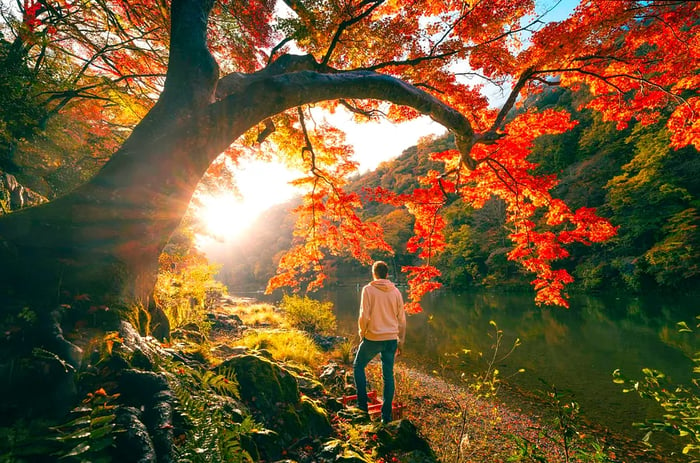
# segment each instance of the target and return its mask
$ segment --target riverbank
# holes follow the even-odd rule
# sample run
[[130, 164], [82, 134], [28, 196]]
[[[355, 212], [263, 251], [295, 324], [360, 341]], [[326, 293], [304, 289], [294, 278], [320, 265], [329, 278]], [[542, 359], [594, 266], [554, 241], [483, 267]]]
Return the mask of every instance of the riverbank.
[[[397, 363], [396, 374], [397, 391], [396, 400], [406, 406], [401, 416], [414, 424], [429, 443], [439, 460], [445, 463], [462, 462], [536, 461], [547, 462], [599, 461], [614, 463], [646, 463], [686, 461], [647, 452], [645, 445], [612, 434], [581, 419], [574, 404], [566, 401], [564, 396], [550, 396], [549, 400], [533, 397], [499, 383], [499, 391], [484, 392], [480, 385], [454, 378], [448, 380], [430, 372], [421, 371], [420, 365], [412, 365], [400, 359]], [[351, 364], [352, 355], [346, 342], [343, 348], [327, 351], [316, 368], [318, 377], [332, 363], [342, 379], [337, 388], [329, 387], [327, 394], [338, 396], [352, 391]], [[271, 349], [273, 356], [290, 357], [288, 341], [284, 352], [275, 354], [275, 348], [262, 332], [279, 330], [279, 321], [269, 314], [263, 317], [264, 310], [239, 308], [229, 307], [227, 312], [240, 314], [244, 319], [253, 320], [259, 325], [254, 330], [258, 345]], [[381, 374], [379, 362], [375, 360], [368, 368], [369, 383], [381, 392]], [[239, 341], [225, 332], [226, 344], [235, 344]], [[214, 342], [222, 342], [222, 338], [214, 335]]]
[[[581, 420], [569, 421], [563, 424], [556, 408], [541, 399], [524, 395], [522, 391], [503, 386], [496, 396], [488, 398], [477, 398], [465, 385], [455, 384], [435, 375], [422, 372], [399, 362], [396, 368], [398, 399], [407, 405], [404, 416], [412, 421], [426, 438], [442, 462], [462, 462], [537, 461], [554, 462], [577, 461], [601, 461], [613, 463], [667, 463], [688, 461], [681, 457], [663, 456], [651, 450], [641, 442], [631, 440]], [[566, 443], [563, 435], [564, 431], [568, 433]], [[561, 404], [564, 409], [569, 404]]]

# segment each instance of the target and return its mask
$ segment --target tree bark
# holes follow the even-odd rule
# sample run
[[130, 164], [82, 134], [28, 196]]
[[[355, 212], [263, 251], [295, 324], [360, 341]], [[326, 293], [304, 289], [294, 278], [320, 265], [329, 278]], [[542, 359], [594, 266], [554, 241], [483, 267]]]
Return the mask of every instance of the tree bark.
[[242, 134], [270, 116], [300, 105], [341, 98], [372, 98], [412, 107], [439, 122], [455, 133], [465, 156], [474, 138], [470, 123], [461, 114], [425, 92], [393, 77], [368, 71], [340, 72], [321, 67], [310, 57], [283, 56], [267, 68], [252, 74], [236, 74], [218, 80], [218, 68], [206, 46], [206, 19], [212, 3], [193, 0], [173, 0], [170, 62], [164, 90], [158, 102], [106, 165], [90, 182], [67, 195], [50, 203], [0, 217], [0, 288], [6, 293], [41, 305], [59, 302], [62, 293], [73, 295], [87, 293], [107, 303], [141, 300], [145, 302], [152, 292], [157, 272], [158, 256], [179, 223], [201, 178], [213, 160]]

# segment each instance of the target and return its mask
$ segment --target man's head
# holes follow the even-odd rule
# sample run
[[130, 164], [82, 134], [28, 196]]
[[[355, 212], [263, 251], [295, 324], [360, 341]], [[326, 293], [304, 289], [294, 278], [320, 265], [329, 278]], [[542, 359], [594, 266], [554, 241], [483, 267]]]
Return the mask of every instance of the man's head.
[[388, 265], [383, 261], [375, 261], [372, 267], [372, 274], [375, 279], [386, 279], [388, 274]]

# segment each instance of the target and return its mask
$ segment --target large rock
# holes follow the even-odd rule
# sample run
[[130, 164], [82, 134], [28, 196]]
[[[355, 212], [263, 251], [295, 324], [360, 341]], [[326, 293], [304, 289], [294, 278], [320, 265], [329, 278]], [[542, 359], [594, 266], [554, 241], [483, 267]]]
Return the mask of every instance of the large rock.
[[308, 397], [301, 395], [295, 375], [271, 360], [258, 355], [244, 354], [229, 358], [215, 369], [220, 375], [231, 369], [235, 374], [238, 382], [241, 397], [265, 424], [269, 428], [275, 431], [283, 442], [290, 443], [307, 436], [322, 437], [330, 436], [332, 430], [327, 412]]
[[12, 212], [22, 208], [36, 205], [48, 201], [45, 197], [21, 185], [13, 175], [4, 172], [0, 172], [0, 215]]
[[402, 419], [403, 420], [394, 421], [385, 426], [378, 428], [376, 432], [378, 444], [376, 450], [377, 456], [384, 457], [390, 455], [397, 456], [398, 460], [403, 463], [435, 463], [438, 461], [428, 443], [424, 438], [420, 436], [415, 425], [408, 420]]
[[233, 369], [240, 387], [241, 398], [251, 406], [268, 418], [277, 415], [281, 404], [297, 404], [300, 400], [300, 392], [296, 381], [292, 374], [288, 372], [272, 361], [256, 355], [247, 354], [232, 357], [216, 367], [215, 371], [220, 375], [228, 369]]

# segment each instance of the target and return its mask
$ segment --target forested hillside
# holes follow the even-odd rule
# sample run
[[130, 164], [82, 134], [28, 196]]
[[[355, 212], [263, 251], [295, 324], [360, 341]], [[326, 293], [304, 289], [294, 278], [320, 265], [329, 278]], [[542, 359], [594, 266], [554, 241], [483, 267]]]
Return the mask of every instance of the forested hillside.
[[[561, 135], [538, 138], [531, 159], [540, 164], [540, 173], [558, 173], [561, 180], [554, 194], [574, 207], [592, 207], [618, 227], [618, 235], [608, 243], [576, 247], [566, 265], [576, 278], [574, 288], [588, 291], [615, 287], [633, 291], [651, 287], [685, 289], [697, 284], [700, 273], [700, 238], [698, 204], [700, 189], [700, 159], [695, 149], [687, 147], [672, 153], [663, 121], [653, 125], [632, 124], [622, 131], [593, 111], [578, 109], [586, 100], [555, 89], [542, 94], [524, 104], [522, 111], [534, 108], [560, 108], [574, 112], [581, 121], [574, 129]], [[447, 248], [436, 260], [444, 285], [455, 288], [478, 286], [527, 286], [531, 277], [505, 256], [511, 247], [508, 228], [504, 225], [505, 209], [501, 200], [492, 199], [482, 209], [472, 210], [459, 201], [450, 201], [445, 207]], [[252, 233], [227, 249], [225, 263], [220, 275], [231, 288], [262, 289], [273, 274], [280, 255], [291, 244], [294, 219], [289, 215], [295, 205], [290, 203], [267, 210], [252, 229]], [[453, 146], [453, 137], [446, 135], [406, 149], [401, 156], [354, 180], [349, 189], [364, 196], [376, 186], [406, 194], [419, 186], [417, 178], [431, 169], [441, 170], [443, 164], [430, 160], [430, 153], [443, 151]], [[406, 252], [406, 243], [412, 233], [413, 219], [406, 208], [395, 208], [386, 204], [371, 202], [364, 207], [364, 217], [382, 224], [388, 243], [399, 251], [393, 256], [379, 254], [374, 257], [388, 259], [396, 269], [416, 262], [416, 257]], [[325, 262], [330, 283], [355, 284], [368, 277], [366, 269], [343, 255]]]

